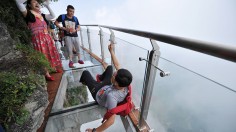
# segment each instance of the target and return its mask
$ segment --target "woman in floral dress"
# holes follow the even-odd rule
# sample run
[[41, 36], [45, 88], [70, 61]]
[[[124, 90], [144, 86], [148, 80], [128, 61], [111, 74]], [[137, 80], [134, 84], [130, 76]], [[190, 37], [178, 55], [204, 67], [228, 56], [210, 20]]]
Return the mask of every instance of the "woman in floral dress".
[[[40, 9], [41, 7], [37, 0], [27, 0], [26, 7], [24, 5], [25, 0], [16, 0], [17, 5], [19, 9], [22, 13], [32, 34], [32, 42], [34, 49], [43, 53], [46, 57], [50, 63], [51, 67], [57, 70], [57, 72], [63, 72], [57, 68], [61, 67], [61, 61], [60, 61], [58, 52], [56, 48], [53, 40], [48, 32], [47, 27], [47, 20], [50, 20], [54, 18], [55, 16], [53, 12], [49, 6], [49, 1], [47, 0], [43, 3], [44, 5], [48, 10], [50, 14], [41, 14]], [[51, 76], [46, 68], [45, 69], [45, 78], [50, 81], [52, 81], [54, 80], [53, 76]]]

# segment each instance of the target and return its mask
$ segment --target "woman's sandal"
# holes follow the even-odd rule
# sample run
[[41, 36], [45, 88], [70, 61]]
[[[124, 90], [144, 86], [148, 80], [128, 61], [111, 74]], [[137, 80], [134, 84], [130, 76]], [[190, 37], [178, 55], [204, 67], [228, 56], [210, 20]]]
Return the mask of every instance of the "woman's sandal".
[[55, 80], [53, 76], [49, 76], [45, 75], [46, 80], [49, 81], [54, 81]]

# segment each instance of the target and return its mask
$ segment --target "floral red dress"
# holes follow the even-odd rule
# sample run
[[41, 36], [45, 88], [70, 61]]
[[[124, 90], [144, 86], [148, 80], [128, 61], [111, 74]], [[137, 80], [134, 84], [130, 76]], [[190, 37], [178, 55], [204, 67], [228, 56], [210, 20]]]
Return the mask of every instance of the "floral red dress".
[[28, 26], [32, 33], [32, 42], [34, 49], [43, 53], [46, 57], [50, 63], [51, 67], [54, 68], [57, 66], [60, 66], [61, 68], [61, 60], [60, 60], [58, 52], [56, 48], [53, 40], [48, 32], [47, 27], [47, 25], [44, 19], [40, 18], [36, 16], [35, 17], [36, 21], [34, 22], [28, 22]]

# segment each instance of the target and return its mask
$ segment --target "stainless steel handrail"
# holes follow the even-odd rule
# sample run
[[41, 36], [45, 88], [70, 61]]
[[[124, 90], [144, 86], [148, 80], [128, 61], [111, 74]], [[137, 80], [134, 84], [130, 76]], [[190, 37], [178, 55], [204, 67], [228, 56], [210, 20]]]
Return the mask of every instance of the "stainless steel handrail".
[[236, 46], [226, 45], [215, 43], [208, 42], [191, 39], [189, 39], [181, 37], [174, 36], [161, 34], [144, 31], [142, 31], [131, 29], [122, 28], [109, 26], [101, 25], [80, 25], [83, 26], [99, 26], [105, 28], [112, 29], [118, 31], [135, 35], [152, 39], [163, 42], [180, 47], [196, 51], [202, 53], [210, 55], [227, 60], [234, 62], [236, 62]]

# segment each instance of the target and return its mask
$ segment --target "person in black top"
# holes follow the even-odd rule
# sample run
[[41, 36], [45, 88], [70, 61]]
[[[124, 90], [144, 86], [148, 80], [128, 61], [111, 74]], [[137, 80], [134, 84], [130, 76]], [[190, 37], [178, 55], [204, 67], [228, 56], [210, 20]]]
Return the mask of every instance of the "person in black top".
[[[65, 42], [66, 45], [69, 53], [69, 57], [70, 61], [69, 62], [69, 66], [70, 68], [74, 68], [72, 60], [73, 52], [72, 54], [73, 48], [74, 46], [78, 55], [78, 63], [80, 64], [84, 64], [84, 63], [80, 58], [80, 47], [79, 38], [77, 33], [80, 29], [79, 21], [78, 21], [77, 17], [74, 16], [74, 7], [72, 5], [68, 5], [67, 8], [67, 14], [63, 14], [58, 17], [55, 22], [55, 24], [59, 29], [64, 30]], [[62, 25], [61, 27], [59, 23], [62, 23]]]

